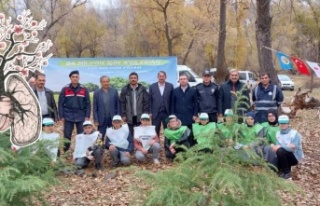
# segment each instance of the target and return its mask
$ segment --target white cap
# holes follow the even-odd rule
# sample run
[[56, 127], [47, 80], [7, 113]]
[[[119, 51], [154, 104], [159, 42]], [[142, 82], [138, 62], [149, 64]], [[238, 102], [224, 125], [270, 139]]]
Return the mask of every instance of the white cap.
[[43, 117], [42, 124], [47, 126], [48, 125], [54, 125], [54, 122], [52, 118], [44, 118]]
[[290, 121], [288, 116], [286, 115], [280, 115], [278, 119], [279, 124], [288, 124], [289, 122]]
[[112, 120], [113, 121], [118, 121], [116, 120], [121, 121], [122, 121], [122, 119], [120, 115], [115, 115]]
[[233, 112], [232, 109], [226, 109], [224, 113], [224, 116], [233, 116]]
[[149, 114], [145, 113], [141, 115], [141, 119], [150, 119], [150, 118]]
[[171, 115], [167, 118], [169, 119], [173, 119], [173, 118], [177, 119], [176, 115]]
[[201, 120], [205, 120], [209, 119], [209, 117], [207, 113], [201, 113], [199, 116], [200, 121]]
[[89, 125], [93, 126], [91, 125], [93, 125], [91, 121], [88, 120], [83, 123], [83, 127]]

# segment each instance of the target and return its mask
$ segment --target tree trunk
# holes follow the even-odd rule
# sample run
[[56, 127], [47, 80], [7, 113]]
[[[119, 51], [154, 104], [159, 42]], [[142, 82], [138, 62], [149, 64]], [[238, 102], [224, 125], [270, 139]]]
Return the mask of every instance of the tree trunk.
[[271, 81], [275, 83], [275, 84], [279, 84], [279, 83], [276, 71], [274, 67], [272, 55], [272, 51], [267, 48], [272, 48], [271, 39], [271, 28], [272, 18], [270, 15], [270, 0], [256, 0], [257, 4], [257, 9], [256, 32], [256, 38], [258, 54], [259, 65], [260, 67], [260, 73], [267, 73], [270, 75]]
[[182, 63], [184, 65], [186, 65], [186, 62], [189, 55], [192, 47], [194, 43], [195, 39], [196, 38], [192, 38], [192, 39], [189, 44], [187, 51], [184, 56]]
[[228, 71], [227, 66], [225, 62], [225, 51], [226, 31], [226, 0], [220, 0], [220, 22], [219, 37], [218, 44], [217, 63], [217, 67], [216, 82], [219, 84], [223, 82], [228, 74]]

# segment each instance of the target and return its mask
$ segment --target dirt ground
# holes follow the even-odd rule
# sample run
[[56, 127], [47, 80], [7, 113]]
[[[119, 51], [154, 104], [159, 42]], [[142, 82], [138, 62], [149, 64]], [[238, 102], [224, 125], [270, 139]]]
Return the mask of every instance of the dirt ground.
[[[85, 176], [81, 177], [74, 175], [61, 175], [62, 186], [55, 187], [51, 192], [47, 194], [47, 199], [51, 205], [63, 206], [84, 205], [88, 206], [92, 205], [96, 206], [117, 205], [142, 205], [141, 201], [137, 200], [136, 191], [133, 183], [140, 185], [142, 184], [138, 178], [134, 174], [136, 170], [150, 170], [155, 172], [175, 166], [170, 163], [166, 162], [163, 150], [160, 157], [161, 165], [156, 166], [150, 163], [140, 165], [133, 160], [133, 166], [123, 170], [112, 170], [110, 167], [111, 159], [107, 151], [103, 162], [105, 169], [101, 172], [96, 172], [92, 167], [86, 170]], [[303, 147], [305, 155], [305, 161], [293, 168], [293, 178], [292, 182], [300, 188], [300, 193], [294, 196], [282, 192], [284, 206], [285, 205], [314, 206], [320, 205], [320, 129], [319, 125], [320, 120], [316, 110], [298, 111], [296, 118], [292, 120], [291, 125], [301, 133], [303, 137]], [[305, 76], [291, 76], [295, 82], [296, 88], [300, 87], [304, 88], [307, 83], [310, 82], [310, 78]], [[285, 98], [285, 102], [289, 102], [296, 91], [284, 91]], [[320, 99], [320, 88], [318, 87], [309, 95]], [[315, 78], [316, 84], [320, 85], [320, 80]], [[58, 129], [61, 133], [61, 124]]]

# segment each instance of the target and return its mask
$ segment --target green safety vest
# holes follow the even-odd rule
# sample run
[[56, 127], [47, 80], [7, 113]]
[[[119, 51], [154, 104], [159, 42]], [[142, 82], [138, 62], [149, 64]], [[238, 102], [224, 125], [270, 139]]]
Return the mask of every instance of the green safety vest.
[[256, 137], [257, 139], [259, 133], [263, 128], [264, 127], [260, 124], [255, 124], [254, 126], [250, 127], [249, 127], [245, 124], [244, 123], [241, 127], [241, 140], [239, 142], [242, 144], [249, 144], [256, 140]]
[[266, 135], [265, 133], [267, 140], [268, 138], [269, 143], [277, 144], [276, 143], [276, 134], [279, 130], [280, 132], [280, 128], [277, 124], [277, 126], [273, 126], [268, 123], [269, 122], [265, 122], [261, 124], [266, 130]]
[[170, 140], [170, 143], [176, 141], [180, 139], [186, 130], [187, 128], [187, 126], [181, 126], [181, 127], [175, 130], [174, 130], [167, 128], [164, 130], [164, 134], [166, 138]]
[[216, 124], [212, 122], [209, 123], [205, 125], [202, 125], [198, 123], [194, 123], [192, 126], [194, 138], [195, 138], [198, 144], [204, 146], [204, 147], [209, 146], [210, 146], [209, 143], [208, 138], [212, 135], [214, 135], [216, 128]]
[[224, 123], [221, 123], [217, 125], [217, 127], [222, 133], [226, 139], [234, 139], [236, 135], [236, 130], [239, 130], [240, 125], [237, 123], [235, 123], [228, 125]]

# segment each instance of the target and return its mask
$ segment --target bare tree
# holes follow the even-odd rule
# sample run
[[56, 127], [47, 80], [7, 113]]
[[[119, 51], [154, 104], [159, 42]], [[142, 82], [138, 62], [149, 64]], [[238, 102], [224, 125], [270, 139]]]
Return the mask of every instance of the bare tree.
[[270, 14], [270, 6], [271, 0], [257, 0], [256, 2], [257, 6], [257, 10], [256, 31], [256, 38], [258, 54], [259, 65], [260, 67], [259, 69], [261, 73], [267, 72], [270, 76], [271, 80], [275, 83], [279, 83], [276, 71], [274, 67], [273, 59], [272, 56], [272, 52], [269, 48], [273, 47], [272, 46], [271, 37], [271, 28], [272, 18]]
[[215, 77], [217, 83], [221, 83], [226, 80], [225, 79], [228, 73], [227, 64], [226, 66], [225, 57], [225, 51], [226, 31], [226, 0], [220, 0], [220, 22], [219, 37], [218, 44], [217, 63], [217, 76]]

